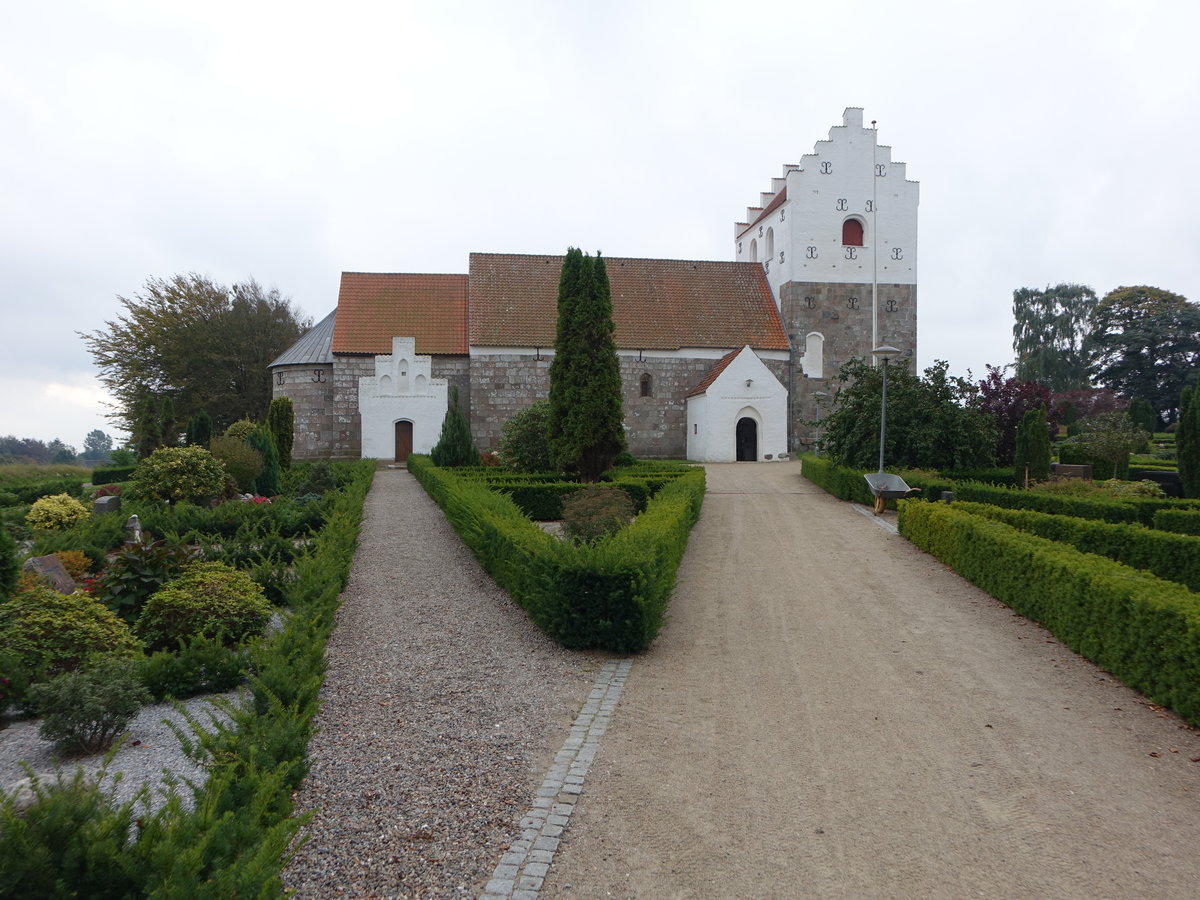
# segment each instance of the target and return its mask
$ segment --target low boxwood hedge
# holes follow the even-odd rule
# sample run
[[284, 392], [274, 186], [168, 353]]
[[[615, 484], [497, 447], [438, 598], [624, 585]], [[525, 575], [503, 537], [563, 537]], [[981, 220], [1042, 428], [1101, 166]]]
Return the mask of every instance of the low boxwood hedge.
[[528, 614], [535, 624], [566, 647], [605, 649], [622, 653], [638, 652], [649, 645], [660, 628], [691, 527], [697, 520], [704, 493], [704, 470], [693, 468], [663, 488], [631, 525], [612, 536], [587, 545], [576, 545], [547, 535], [524, 515], [510, 496], [472, 479], [457, 477], [455, 470], [435, 468], [425, 456], [409, 456], [408, 468], [447, 515], [448, 520], [490, 574]]
[[1105, 558], [1094, 556], [950, 505], [901, 501], [898, 527], [905, 537], [1019, 613], [1042, 624], [1067, 645], [1160, 705], [1168, 706], [1193, 725], [1200, 725], [1200, 597], [1183, 587]]
[[1200, 535], [1200, 509], [1160, 509], [1155, 512], [1153, 520], [1153, 527], [1158, 530], [1188, 535]]
[[1069, 545], [1082, 552], [1100, 555], [1135, 568], [1148, 571], [1160, 578], [1181, 584], [1193, 591], [1200, 591], [1200, 537], [1155, 530], [1138, 524], [1117, 524], [1026, 510], [1016, 510], [969, 502], [955, 502], [955, 506], [973, 514], [995, 519], [1028, 533]]

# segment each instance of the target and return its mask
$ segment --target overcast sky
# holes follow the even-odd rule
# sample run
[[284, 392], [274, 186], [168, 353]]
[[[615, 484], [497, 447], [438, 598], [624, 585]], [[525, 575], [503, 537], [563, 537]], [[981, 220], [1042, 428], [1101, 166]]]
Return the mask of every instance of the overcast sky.
[[959, 2], [548, 2], [203, 2], [69, 2], [0, 4], [0, 300], [4, 338], [0, 364], [0, 433], [80, 446], [93, 427], [114, 435], [91, 357], [76, 332], [100, 329], [149, 278], [194, 271], [226, 284], [251, 278], [280, 290], [314, 320], [332, 311], [342, 270], [466, 273], [469, 252], [562, 253], [570, 245], [615, 256], [729, 260], [733, 258], [733, 227], [788, 162], [796, 162], [856, 105], [920, 186], [919, 363], [945, 358], [956, 375], [1011, 361], [1012, 289], [1073, 280], [1103, 293], [1121, 285], [1152, 284], [1200, 301], [1197, 176], [1200, 5], [1186, 0]]

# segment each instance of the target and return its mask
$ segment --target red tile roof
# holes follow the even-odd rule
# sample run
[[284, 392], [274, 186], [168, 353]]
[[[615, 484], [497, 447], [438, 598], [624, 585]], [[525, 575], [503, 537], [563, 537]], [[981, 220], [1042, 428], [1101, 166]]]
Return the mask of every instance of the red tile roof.
[[450, 274], [380, 274], [343, 272], [331, 347], [334, 353], [377, 355], [391, 353], [393, 336], [415, 337], [417, 353], [424, 355], [467, 355], [467, 276]]
[[731, 351], [720, 359], [693, 390], [689, 392], [687, 396], [690, 397], [704, 394], [720, 375], [740, 353], [744, 347]]
[[[754, 349], [788, 350], [788, 340], [761, 265], [753, 263], [645, 259], [604, 257], [612, 293], [616, 344], [620, 349], [675, 350], [686, 347], [728, 348], [749, 345]], [[555, 339], [557, 291], [563, 256], [553, 256], [475, 253], [470, 255], [469, 278], [470, 313], [469, 338], [471, 346], [552, 347]]]

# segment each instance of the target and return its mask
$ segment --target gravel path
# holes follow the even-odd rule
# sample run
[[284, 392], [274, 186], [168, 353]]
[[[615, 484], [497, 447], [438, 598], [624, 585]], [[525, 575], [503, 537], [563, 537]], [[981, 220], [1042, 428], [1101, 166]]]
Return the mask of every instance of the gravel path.
[[310, 745], [311, 772], [297, 797], [298, 810], [317, 810], [305, 842], [284, 876], [301, 898], [475, 897], [482, 893], [502, 855], [521, 837], [519, 825], [607, 656], [563, 651], [530, 624], [526, 616], [485, 573], [411, 475], [402, 470], [380, 470], [368, 496], [356, 558], [327, 653], [329, 668], [317, 721], [319, 731]]
[[796, 463], [707, 465], [708, 494], [681, 568], [666, 629], [631, 669], [619, 707], [594, 760], [582, 798], [539, 894], [539, 898], [935, 898], [1196, 898], [1200, 888], [1200, 733], [1148, 702], [904, 540], [802, 479]]

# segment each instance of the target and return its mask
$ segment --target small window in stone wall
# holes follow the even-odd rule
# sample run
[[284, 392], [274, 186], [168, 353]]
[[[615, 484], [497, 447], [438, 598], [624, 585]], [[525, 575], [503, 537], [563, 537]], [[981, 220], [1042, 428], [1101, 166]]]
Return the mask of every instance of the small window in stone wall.
[[765, 239], [766, 243], [766, 258], [769, 260], [774, 258], [774, 237], [773, 228], [767, 228]]
[[750, 248], [750, 262], [754, 263], [758, 261], [758, 251], [757, 240], [755, 239], [751, 241]]
[[648, 373], [643, 373], [640, 380], [640, 397], [652, 397], [652, 376]]

